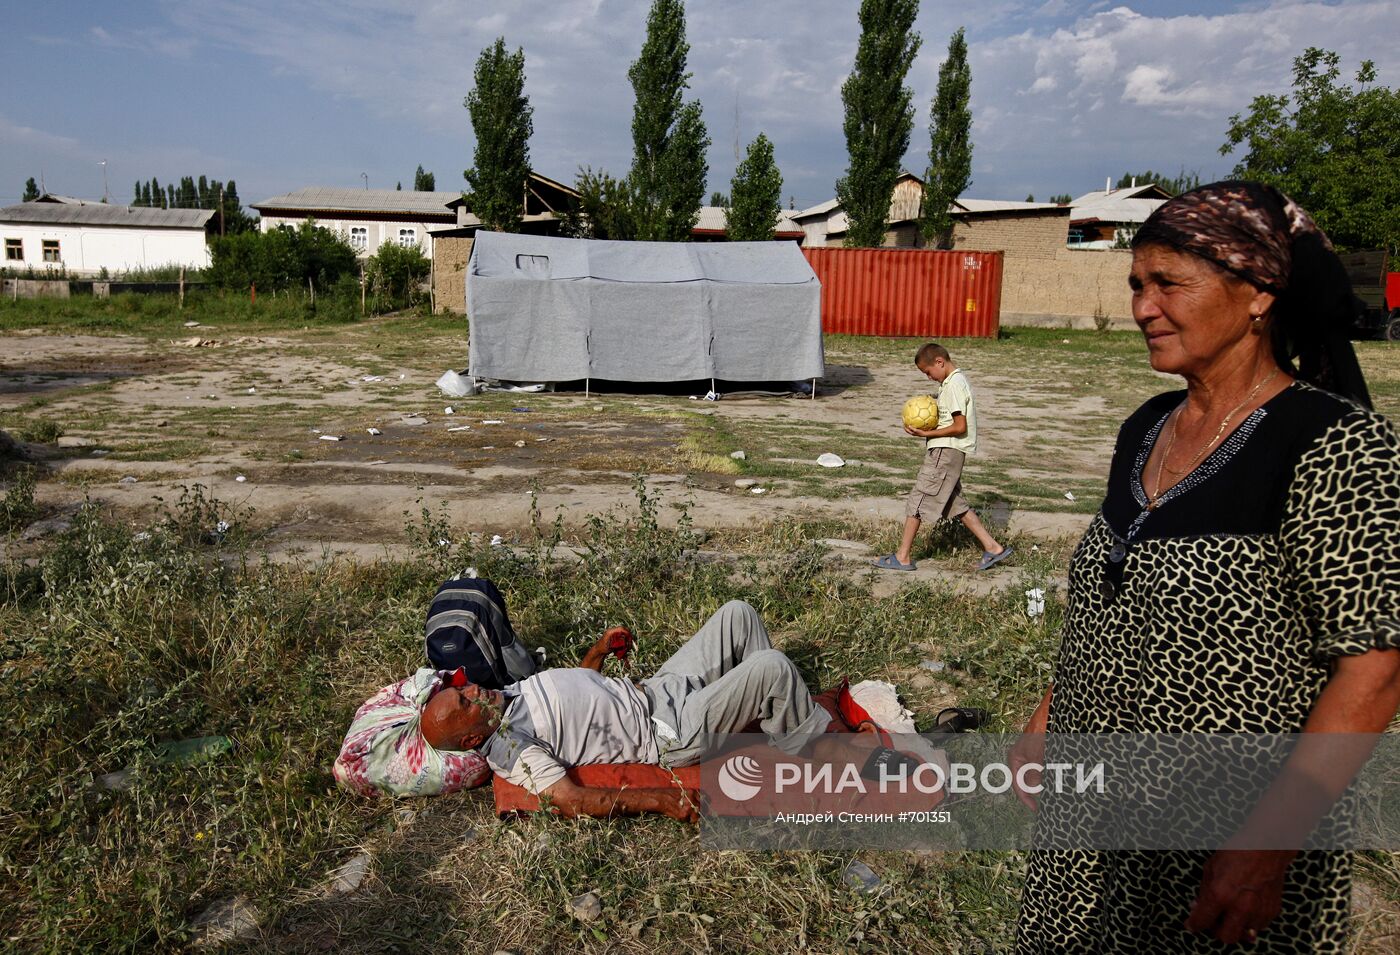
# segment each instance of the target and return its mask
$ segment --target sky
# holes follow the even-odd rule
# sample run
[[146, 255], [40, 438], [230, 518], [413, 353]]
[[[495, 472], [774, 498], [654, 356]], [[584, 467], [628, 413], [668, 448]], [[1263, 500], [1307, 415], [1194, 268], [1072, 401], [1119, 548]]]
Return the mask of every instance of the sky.
[[[199, 176], [236, 181], [244, 204], [307, 186], [410, 188], [417, 164], [434, 173], [439, 190], [462, 189], [475, 144], [464, 103], [477, 55], [499, 36], [526, 52], [527, 94], [534, 108], [533, 168], [570, 184], [581, 165], [623, 174], [630, 165], [632, 92], [625, 73], [641, 46], [649, 0], [130, 0], [118, 3], [48, 0], [6, 6], [0, 52], [9, 86], [0, 103], [0, 205], [17, 202], [30, 175], [54, 193], [101, 199], [105, 185], [113, 202], [129, 202], [134, 181]], [[1364, 58], [1375, 61], [1382, 85], [1400, 86], [1400, 0], [1251, 0], [1245, 2], [1066, 0], [922, 0], [916, 28], [924, 41], [908, 78], [917, 112], [906, 168], [920, 173], [927, 164], [929, 107], [950, 36], [961, 25], [967, 32], [971, 68], [974, 158], [970, 198], [1019, 199], [1088, 192], [1128, 171], [1197, 172], [1207, 181], [1227, 175], [1237, 160], [1218, 154], [1230, 119], [1259, 94], [1288, 91], [1292, 59], [1310, 45], [1338, 51], [1348, 80]], [[760, 131], [773, 140], [787, 198], [800, 209], [827, 200], [847, 165], [840, 88], [852, 65], [858, 37], [857, 0], [689, 0], [687, 14], [692, 96], [700, 99], [711, 138], [709, 190], [728, 191], [737, 155]]]

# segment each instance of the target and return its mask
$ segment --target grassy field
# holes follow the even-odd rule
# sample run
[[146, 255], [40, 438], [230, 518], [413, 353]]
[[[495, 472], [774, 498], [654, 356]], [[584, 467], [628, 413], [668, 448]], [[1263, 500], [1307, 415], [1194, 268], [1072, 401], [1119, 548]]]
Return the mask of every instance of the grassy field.
[[[213, 904], [236, 898], [256, 912], [257, 930], [241, 944], [255, 951], [418, 951], [435, 947], [551, 951], [1004, 952], [1011, 942], [1023, 862], [1018, 853], [752, 853], [703, 851], [694, 829], [666, 820], [495, 820], [488, 790], [398, 803], [353, 797], [336, 788], [328, 771], [356, 705], [422, 663], [422, 616], [437, 582], [470, 566], [503, 585], [518, 632], [557, 661], [574, 660], [605, 626], [623, 622], [641, 636], [636, 668], [647, 673], [727, 599], [750, 600], [813, 686], [847, 675], [893, 680], [924, 725], [949, 701], [989, 708], [997, 731], [1018, 728], [1043, 690], [1053, 661], [1071, 540], [1017, 540], [1019, 564], [1000, 591], [978, 596], [915, 583], [892, 591], [827, 559], [826, 537], [889, 543], [897, 528], [817, 517], [708, 531], [659, 524], [656, 501], [640, 490], [628, 513], [601, 515], [567, 533], [575, 559], [556, 549], [565, 532], [546, 519], [507, 550], [427, 510], [402, 527], [413, 554], [404, 560], [272, 563], [262, 558], [266, 521], [192, 487], [150, 520], [92, 505], [40, 549], [13, 548], [0, 571], [0, 737], [9, 762], [0, 779], [0, 936], [6, 949], [41, 952], [178, 950], [194, 938], [193, 920]], [[0, 331], [181, 338], [192, 319], [231, 335], [277, 334], [267, 357], [296, 349], [372, 375], [462, 347], [462, 319], [411, 317], [362, 322], [306, 313], [303, 304], [194, 299], [182, 313], [167, 300], [135, 298], [0, 304]], [[825, 432], [819, 447], [870, 462], [869, 486], [834, 490], [787, 460], [819, 450], [798, 420], [713, 418], [614, 397], [566, 414], [678, 423], [672, 448], [637, 451], [629, 467], [679, 467], [690, 459], [807, 489], [815, 496], [901, 490], [912, 473], [907, 442], [872, 439], [853, 427]], [[984, 380], [1033, 381], [1055, 400], [1103, 399], [1074, 422], [1089, 441], [1110, 436], [1124, 412], [1164, 384], [1147, 371], [1137, 335], [1012, 329], [999, 340], [953, 342], [955, 353]], [[235, 435], [266, 429], [258, 447], [271, 468], [298, 450], [280, 436], [318, 421], [292, 400], [246, 412], [196, 404], [157, 438], [128, 436], [112, 456], [176, 465]], [[1022, 505], [1092, 510], [1102, 475], [1035, 476], [1047, 451], [1031, 439], [1019, 453], [983, 465], [977, 483]], [[122, 425], [99, 383], [63, 392], [63, 414], [42, 394], [13, 407], [0, 423], [39, 441], [65, 430]], [[1400, 906], [1400, 855], [1369, 854], [1359, 867], [1372, 898], [1359, 951], [1393, 950], [1367, 919]], [[1379, 409], [1400, 416], [1400, 348], [1365, 342], [1359, 348]], [[852, 366], [908, 361], [911, 341], [828, 337], [827, 362]], [[15, 533], [36, 515], [31, 480], [12, 470], [0, 509], [0, 533]], [[365, 849], [375, 861], [360, 891], [336, 896], [325, 889], [328, 874]], [[164, 759], [163, 743], [226, 736], [234, 748], [190, 764]], [[969, 544], [950, 529], [924, 541], [918, 556], [967, 563]], [[857, 896], [841, 880], [852, 857], [870, 864], [890, 892]], [[567, 900], [590, 890], [603, 899], [603, 918], [586, 925], [569, 916]], [[1027, 620], [1022, 592], [1035, 585], [1049, 590], [1045, 619]], [[129, 768], [130, 788], [107, 789], [101, 777]], [[504, 411], [519, 398], [487, 395], [482, 412]], [[1076, 488], [1079, 504], [1052, 500], [1047, 489]], [[398, 396], [372, 395], [366, 406], [402, 404]], [[308, 380], [306, 398], [325, 393]]]

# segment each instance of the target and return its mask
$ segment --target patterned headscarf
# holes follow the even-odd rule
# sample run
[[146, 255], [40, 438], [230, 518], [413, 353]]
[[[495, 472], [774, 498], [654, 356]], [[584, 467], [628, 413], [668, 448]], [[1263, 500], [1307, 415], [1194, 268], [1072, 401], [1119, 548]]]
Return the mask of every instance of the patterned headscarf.
[[1271, 312], [1272, 347], [1279, 365], [1303, 380], [1370, 406], [1370, 398], [1348, 336], [1356, 316], [1356, 300], [1345, 271], [1330, 242], [1306, 211], [1273, 187], [1254, 182], [1224, 180], [1183, 193], [1160, 206], [1134, 235], [1132, 246], [1163, 245], [1198, 256], [1277, 297]]

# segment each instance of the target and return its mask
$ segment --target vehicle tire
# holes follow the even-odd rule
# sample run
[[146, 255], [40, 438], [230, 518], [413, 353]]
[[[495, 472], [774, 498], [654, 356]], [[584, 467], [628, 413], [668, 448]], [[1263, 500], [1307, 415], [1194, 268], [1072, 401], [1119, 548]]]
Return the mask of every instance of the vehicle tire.
[[1400, 308], [1391, 312], [1383, 336], [1385, 340], [1395, 342], [1400, 340]]

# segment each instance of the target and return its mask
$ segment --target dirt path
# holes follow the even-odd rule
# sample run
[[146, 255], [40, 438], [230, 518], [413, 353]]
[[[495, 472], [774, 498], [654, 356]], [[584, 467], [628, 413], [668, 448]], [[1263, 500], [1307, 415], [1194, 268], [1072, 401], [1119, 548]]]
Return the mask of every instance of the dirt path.
[[[780, 445], [759, 449], [806, 478], [758, 480], [762, 493], [735, 486], [735, 475], [691, 468], [677, 451], [699, 415], [714, 415], [716, 427], [779, 424], [807, 438], [829, 434], [851, 443], [905, 441], [895, 410], [920, 383], [904, 361], [830, 361], [818, 400], [761, 398], [699, 403], [682, 396], [547, 394], [445, 399], [433, 385], [445, 355], [461, 348], [460, 342], [430, 341], [414, 354], [387, 361], [373, 333], [356, 332], [329, 346], [294, 335], [221, 336], [217, 329], [200, 328], [204, 338], [172, 341], [78, 335], [7, 335], [0, 373], [0, 412], [13, 427], [38, 420], [58, 423], [64, 432], [39, 499], [59, 511], [89, 497], [138, 515], [190, 483], [205, 484], [216, 497], [256, 509], [260, 523], [271, 525], [273, 551], [379, 555], [403, 542], [406, 516], [442, 506], [454, 528], [510, 536], [527, 529], [533, 501], [542, 516], [576, 526], [590, 514], [635, 503], [634, 473], [645, 471], [664, 520], [675, 520], [683, 504], [699, 528], [746, 528], [782, 517], [897, 523], [903, 513], [900, 493], [859, 494], [857, 477], [892, 473], [891, 487], [906, 481], [897, 468], [873, 460], [823, 474], [811, 456]], [[1063, 417], [1063, 397], [989, 375], [978, 382], [985, 460], [1016, 454], [1028, 438]], [[1014, 509], [1001, 516], [1014, 533], [1054, 536], [1078, 534], [1088, 516]], [[1072, 473], [1103, 474], [1108, 450], [1099, 438], [1067, 443], [1056, 466]], [[804, 494], [814, 478], [829, 486], [851, 485], [852, 494]], [[1092, 397], [1075, 400], [1085, 409], [1103, 403]]]

